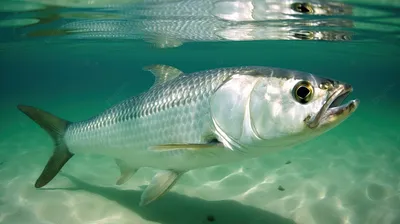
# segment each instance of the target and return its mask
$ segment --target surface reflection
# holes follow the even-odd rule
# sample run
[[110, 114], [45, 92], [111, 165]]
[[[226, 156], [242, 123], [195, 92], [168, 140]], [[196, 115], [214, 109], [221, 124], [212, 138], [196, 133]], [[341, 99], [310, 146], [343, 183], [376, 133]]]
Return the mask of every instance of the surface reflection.
[[[37, 37], [51, 39], [128, 39], [143, 40], [150, 43], [159, 48], [168, 48], [181, 46], [184, 42], [199, 42], [271, 40], [311, 40], [334, 41], [351, 41], [357, 32], [354, 18], [360, 18], [353, 9], [351, 5], [339, 2], [311, 0], [302, 1], [284, 0], [142, 0], [127, 0], [112, 3], [106, 0], [86, 1], [73, 1], [81, 7], [67, 5], [72, 1], [56, 1], [51, 4], [43, 0], [32, 0], [23, 7], [20, 3], [13, 2], [8, 5], [4, 3], [2, 9], [9, 12], [0, 13], [0, 28], [13, 28], [14, 39], [20, 39]], [[360, 20], [362, 25], [368, 20]]]

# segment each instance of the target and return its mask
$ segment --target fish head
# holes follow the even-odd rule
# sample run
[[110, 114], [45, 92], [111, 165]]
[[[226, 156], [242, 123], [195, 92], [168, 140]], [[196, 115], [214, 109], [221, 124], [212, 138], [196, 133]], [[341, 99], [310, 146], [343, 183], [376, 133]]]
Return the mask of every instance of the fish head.
[[311, 139], [335, 127], [351, 115], [358, 108], [359, 100], [353, 100], [347, 103], [343, 103], [345, 99], [353, 89], [351, 85], [339, 81], [318, 77], [308, 73], [290, 70], [274, 68], [258, 68], [245, 75], [239, 75], [223, 84], [216, 92], [211, 107], [214, 123], [217, 131], [228, 146], [246, 148], [252, 147], [275, 148], [291, 146]]

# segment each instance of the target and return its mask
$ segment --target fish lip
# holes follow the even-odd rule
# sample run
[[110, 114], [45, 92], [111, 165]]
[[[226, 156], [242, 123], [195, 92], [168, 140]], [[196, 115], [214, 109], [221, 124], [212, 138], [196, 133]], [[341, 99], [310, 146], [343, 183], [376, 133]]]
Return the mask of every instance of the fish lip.
[[347, 84], [340, 84], [334, 91], [330, 97], [326, 101], [318, 113], [312, 118], [308, 120], [307, 125], [309, 128], [313, 129], [319, 126], [322, 120], [332, 116], [337, 116], [342, 115], [346, 110], [350, 115], [358, 107], [359, 101], [358, 99], [351, 100], [351, 101], [345, 104], [342, 104], [343, 102], [353, 90], [352, 86]]
[[354, 89], [350, 86], [344, 86], [344, 89], [343, 87], [341, 91], [339, 88], [339, 91], [338, 96], [333, 99], [333, 100], [329, 105], [328, 110], [332, 108], [339, 107], [343, 102], [349, 95], [353, 90]]

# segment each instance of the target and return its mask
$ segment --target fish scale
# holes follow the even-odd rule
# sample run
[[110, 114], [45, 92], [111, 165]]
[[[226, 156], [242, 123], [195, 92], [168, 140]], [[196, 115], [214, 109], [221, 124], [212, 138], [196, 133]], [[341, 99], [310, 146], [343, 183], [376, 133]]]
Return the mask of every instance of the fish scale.
[[292, 147], [315, 137], [338, 125], [353, 113], [359, 104], [357, 99], [341, 106], [343, 101], [352, 90], [350, 85], [328, 79], [317, 77], [311, 74], [292, 70], [266, 67], [243, 67], [216, 69], [186, 74], [175, 68], [164, 65], [154, 65], [143, 68], [155, 75], [155, 83], [148, 91], [124, 101], [88, 120], [73, 123], [59, 118], [45, 111], [27, 105], [18, 105], [19, 109], [41, 126], [54, 140], [54, 151], [34, 186], [40, 188], [50, 182], [73, 155], [83, 153], [106, 155], [114, 159], [121, 172], [116, 184], [123, 184], [133, 176], [140, 167], [147, 167], [161, 169], [153, 178], [141, 196], [140, 205], [149, 204], [167, 192], [186, 171], [262, 156], [261, 155]]
[[[168, 83], [168, 89], [161, 85], [154, 88], [150, 91], [141, 95], [127, 100], [111, 108], [100, 115], [89, 120], [75, 123], [68, 128], [65, 137], [67, 144], [72, 152], [79, 151], [91, 152], [95, 151], [128, 150], [146, 150], [148, 146], [163, 143], [174, 143], [178, 142], [197, 143], [204, 143], [204, 137], [205, 133], [209, 132], [210, 122], [210, 118], [208, 100], [213, 90], [223, 82], [229, 75], [234, 74], [237, 69], [227, 70], [220, 70], [210, 71], [203, 73], [196, 73], [192, 75], [183, 75], [175, 79]], [[109, 139], [107, 142], [102, 139]], [[82, 135], [82, 130], [86, 133]]]

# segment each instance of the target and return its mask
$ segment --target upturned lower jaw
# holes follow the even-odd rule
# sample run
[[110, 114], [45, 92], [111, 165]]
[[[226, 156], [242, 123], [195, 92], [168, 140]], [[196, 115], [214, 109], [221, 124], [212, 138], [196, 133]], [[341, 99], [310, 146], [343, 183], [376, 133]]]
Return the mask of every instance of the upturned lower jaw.
[[343, 113], [343, 111], [349, 111], [353, 110], [354, 111], [358, 105], [359, 101], [358, 100], [354, 100], [350, 102], [347, 104], [331, 108], [330, 107], [333, 102], [339, 97], [345, 94], [352, 92], [352, 88], [350, 85], [346, 85], [340, 84], [334, 91], [332, 95], [330, 96], [321, 109], [314, 117], [310, 118], [307, 122], [307, 126], [311, 129], [318, 127], [322, 119], [327, 117], [328, 116], [335, 116]]
[[324, 119], [330, 120], [342, 115], [346, 115], [351, 113], [355, 111], [357, 108], [359, 104], [359, 100], [357, 99], [353, 100], [351, 100], [351, 101], [345, 104], [340, 106], [334, 107], [328, 109], [325, 116], [324, 115]]

